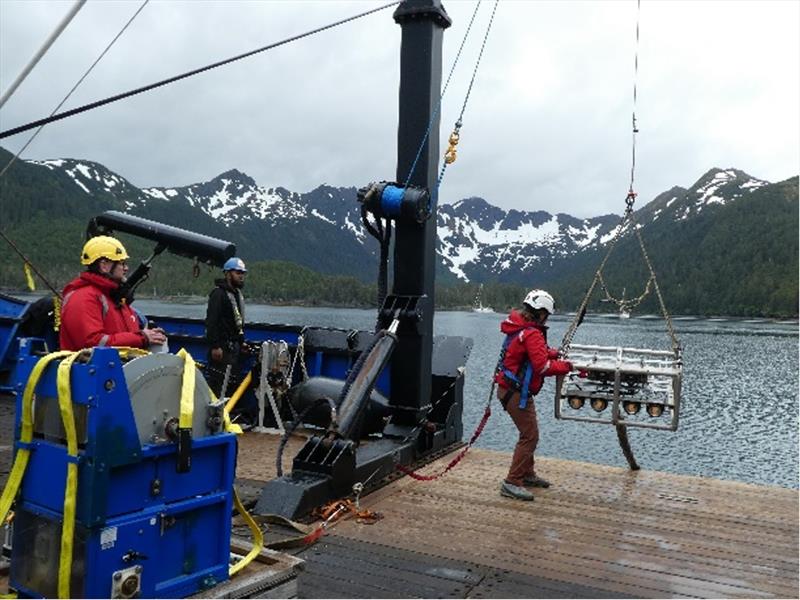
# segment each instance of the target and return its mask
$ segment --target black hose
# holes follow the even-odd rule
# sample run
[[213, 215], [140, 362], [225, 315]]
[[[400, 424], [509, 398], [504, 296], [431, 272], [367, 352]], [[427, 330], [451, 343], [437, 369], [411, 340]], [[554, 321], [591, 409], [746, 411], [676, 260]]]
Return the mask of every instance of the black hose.
[[[366, 207], [362, 205], [361, 212], [362, 222], [365, 228], [380, 243], [380, 250], [379, 269], [377, 285], [377, 303], [379, 312], [383, 304], [388, 292], [388, 257], [390, 245], [392, 227], [391, 222], [387, 220], [385, 229], [381, 219], [377, 217], [374, 225], [370, 223], [367, 217], [368, 213]], [[375, 328], [376, 333], [380, 328], [380, 311], [379, 313]]]

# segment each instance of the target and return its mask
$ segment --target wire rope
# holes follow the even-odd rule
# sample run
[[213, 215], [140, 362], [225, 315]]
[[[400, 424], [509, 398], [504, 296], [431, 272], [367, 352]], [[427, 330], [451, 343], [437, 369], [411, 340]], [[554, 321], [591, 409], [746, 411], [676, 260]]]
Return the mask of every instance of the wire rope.
[[637, 0], [637, 12], [635, 41], [634, 64], [633, 91], [632, 128], [632, 159], [630, 175], [629, 194], [634, 194], [633, 188], [634, 184], [636, 161], [636, 135], [638, 131], [636, 115], [637, 93], [638, 70], [639, 58], [640, 22], [641, 0]]
[[[82, 76], [51, 113], [51, 117], [62, 106], [75, 91], [120, 37], [147, 4], [150, 0], [145, 0], [142, 4]], [[19, 249], [9, 237], [0, 229], [0, 235], [9, 245], [22, 259], [55, 295], [56, 297], [61, 298], [61, 294]], [[46, 125], [43, 124], [35, 131], [23, 146], [9, 161], [0, 173], [0, 179], [5, 175], [12, 165], [28, 147]]]
[[[106, 54], [149, 2], [151, 0], [144, 0], [140, 6], [122, 28], [80, 78], [56, 107], [52, 111], [49, 116], [53, 116], [78, 88], [99, 62]], [[3, 169], [0, 173], [0, 178], [2, 178], [11, 166], [27, 148], [44, 128], [45, 124], [42, 124], [36, 130], [22, 147]]]
[[254, 50], [208, 65], [126, 92], [97, 101], [20, 126], [0, 132], [0, 139], [15, 135], [42, 125], [57, 121], [84, 112], [142, 93], [164, 86], [213, 69], [304, 38], [372, 14], [398, 4], [399, 0], [390, 3], [315, 29], [282, 40]]
[[481, 4], [481, 0], [478, 0], [462, 40], [458, 51], [451, 67], [446, 81], [441, 93], [436, 107], [419, 146], [417, 153], [404, 183], [404, 188], [408, 186], [421, 156], [424, 146], [429, 138], [432, 126], [439, 114], [444, 96], [448, 88], [454, 72], [460, 58]]
[[29, 62], [4, 94], [0, 99], [0, 109], [7, 102], [19, 86], [67, 26], [84, 5], [87, 0], [77, 0], [73, 5], [69, 12], [62, 20], [43, 45]]
[[[495, 0], [495, 2], [476, 63], [473, 72], [471, 80], [457, 121], [456, 121], [453, 134], [458, 138], [460, 130], [463, 124], [463, 118], [471, 93], [486, 45], [499, 2], [499, 0]], [[436, 206], [438, 198], [438, 190], [440, 186], [446, 170], [451, 161], [444, 160], [433, 195], [433, 202]]]
[[595, 274], [592, 282], [562, 340], [561, 347], [561, 355], [567, 355], [573, 338], [578, 327], [582, 322], [588, 307], [589, 300], [595, 288], [599, 282], [608, 299], [615, 300], [610, 294], [603, 279], [602, 272], [616, 245], [627, 229], [631, 229], [636, 237], [644, 260], [650, 274], [650, 278], [642, 295], [634, 301], [638, 304], [649, 292], [651, 282], [654, 287], [662, 314], [665, 320], [673, 352], [680, 358], [681, 348], [673, 327], [672, 321], [663, 298], [655, 273], [634, 215], [633, 206], [637, 195], [634, 190], [636, 159], [636, 135], [638, 131], [636, 116], [636, 107], [638, 92], [637, 87], [639, 60], [640, 22], [641, 0], [637, 0], [637, 11], [635, 38], [633, 91], [632, 132], [632, 151], [629, 190], [625, 200], [626, 206], [624, 214], [609, 245], [608, 249]]

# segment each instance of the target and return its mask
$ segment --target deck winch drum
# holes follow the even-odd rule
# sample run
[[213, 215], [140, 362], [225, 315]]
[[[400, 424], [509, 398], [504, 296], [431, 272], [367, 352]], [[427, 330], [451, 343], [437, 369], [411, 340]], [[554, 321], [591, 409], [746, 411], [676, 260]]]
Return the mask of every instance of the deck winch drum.
[[378, 217], [398, 220], [402, 219], [408, 222], [424, 223], [431, 215], [431, 197], [427, 189], [412, 185], [402, 186], [396, 183], [383, 181], [366, 186], [358, 191], [357, 199], [370, 212]]
[[[46, 366], [34, 390], [33, 436], [30, 441], [20, 440], [22, 392], [40, 355], [30, 339], [22, 341], [14, 382], [18, 392], [16, 448], [29, 448], [29, 459], [16, 502], [9, 585], [26, 597], [58, 597], [57, 576], [63, 551], [61, 525], [67, 518], [65, 497], [70, 497], [67, 464], [77, 462], [77, 491], [69, 593], [70, 597], [185, 597], [226, 580], [229, 573], [232, 496], [236, 449], [234, 435], [222, 431], [221, 404], [213, 400], [204, 378], [195, 373], [195, 388], [184, 393], [189, 402], [181, 406], [182, 383], [193, 362], [172, 354], [144, 355], [125, 362], [115, 348], [96, 348], [75, 360], [68, 374], [77, 443], [77, 457], [70, 456], [58, 401], [65, 398], [57, 383], [58, 359]], [[179, 472], [173, 425], [188, 416], [191, 429], [191, 470]]]

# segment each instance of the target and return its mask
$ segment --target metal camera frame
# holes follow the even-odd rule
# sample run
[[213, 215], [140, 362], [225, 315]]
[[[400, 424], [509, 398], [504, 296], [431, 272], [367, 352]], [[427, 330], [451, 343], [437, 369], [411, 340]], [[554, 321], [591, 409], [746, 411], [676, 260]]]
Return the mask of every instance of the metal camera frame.
[[[675, 431], [678, 425], [682, 377], [682, 361], [671, 351], [588, 345], [571, 345], [568, 357], [574, 368], [571, 373], [557, 378], [554, 402], [555, 418], [561, 419]], [[662, 407], [662, 415], [641, 418], [623, 411], [623, 403], [635, 402], [644, 407], [653, 405]], [[610, 418], [577, 414], [586, 405], [597, 399], [607, 402], [611, 410]], [[568, 405], [568, 400], [575, 397], [581, 398], [584, 404], [576, 410]], [[586, 376], [580, 378], [581, 370]]]

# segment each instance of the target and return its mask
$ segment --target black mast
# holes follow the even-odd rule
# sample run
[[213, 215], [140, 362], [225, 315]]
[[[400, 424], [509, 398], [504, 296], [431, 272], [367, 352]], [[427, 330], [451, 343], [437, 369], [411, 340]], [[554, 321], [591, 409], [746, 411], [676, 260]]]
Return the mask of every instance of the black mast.
[[[471, 348], [471, 340], [451, 336], [437, 340], [435, 357], [433, 336], [436, 224], [435, 206], [428, 206], [428, 199], [435, 198], [439, 158], [439, 112], [443, 32], [451, 23], [439, 0], [406, 0], [395, 10], [394, 19], [402, 28], [399, 104], [397, 183], [371, 184], [359, 192], [359, 202], [376, 217], [393, 221], [395, 229], [394, 268], [391, 294], [386, 297], [379, 313], [381, 331], [364, 344], [347, 332], [308, 330], [305, 335], [305, 352], [321, 347], [351, 356], [361, 353], [346, 381], [332, 384], [341, 396], [335, 423], [325, 432], [310, 437], [294, 459], [292, 474], [266, 483], [255, 509], [260, 514], [272, 513], [297, 518], [326, 501], [352, 493], [355, 482], [377, 485], [384, 476], [461, 440], [463, 396], [462, 368]], [[391, 356], [390, 423], [384, 427], [382, 436], [360, 446], [360, 421], [371, 397], [372, 385]], [[314, 398], [331, 397], [329, 379], [320, 376], [299, 384]], [[432, 392], [439, 398], [431, 411]]]
[[[397, 181], [428, 189], [434, 199], [439, 165], [439, 108], [442, 73], [442, 53], [443, 31], [452, 23], [439, 0], [406, 0], [396, 10], [393, 16], [402, 29], [398, 135]], [[399, 340], [391, 370], [393, 421], [396, 425], [414, 425], [430, 404], [435, 272], [436, 212], [434, 206], [430, 216], [423, 224], [398, 220], [396, 224], [394, 258], [393, 297], [418, 297], [414, 318], [404, 319], [398, 332]], [[420, 146], [430, 126], [429, 133], [420, 153]], [[413, 164], [415, 169], [408, 179]]]

